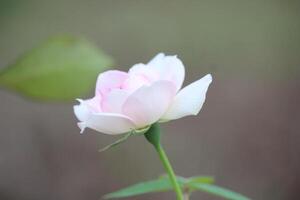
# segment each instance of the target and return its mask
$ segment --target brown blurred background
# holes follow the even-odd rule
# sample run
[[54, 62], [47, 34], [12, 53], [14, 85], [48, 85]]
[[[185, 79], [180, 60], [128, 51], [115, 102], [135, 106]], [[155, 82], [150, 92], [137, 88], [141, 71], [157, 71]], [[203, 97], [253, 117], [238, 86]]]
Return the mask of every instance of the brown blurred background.
[[[198, 116], [163, 124], [164, 131], [163, 142], [177, 173], [184, 176], [203, 175], [213, 175], [216, 179], [216, 183], [244, 194], [256, 200], [300, 200], [300, 137], [299, 133], [300, 113], [300, 2], [295, 0], [267, 1], [256, 0], [248, 1], [242, 0], [216, 1], [212, 0], [198, 1], [108, 1], [54, 0], [50, 1], [30, 0], [0, 0], [0, 64], [1, 68], [12, 62], [22, 53], [52, 35], [66, 33], [83, 36], [94, 42], [116, 60], [116, 68], [126, 70], [133, 64], [139, 62], [146, 62], [158, 52], [178, 55], [183, 61], [186, 67], [186, 84], [208, 73], [213, 73], [214, 80], [209, 90], [206, 103]], [[0, 200], [7, 200], [96, 200], [106, 193], [137, 182], [154, 178], [163, 173], [163, 169], [152, 147], [146, 143], [143, 137], [135, 137], [118, 147], [103, 153], [97, 153], [98, 149], [116, 139], [90, 130], [80, 136], [72, 110], [73, 103], [47, 103], [35, 102], [11, 92], [0, 89]], [[158, 194], [151, 194], [129, 199], [145, 200], [156, 199], [174, 199], [173, 192]], [[195, 193], [191, 199], [213, 200], [218, 198], [202, 193]]]

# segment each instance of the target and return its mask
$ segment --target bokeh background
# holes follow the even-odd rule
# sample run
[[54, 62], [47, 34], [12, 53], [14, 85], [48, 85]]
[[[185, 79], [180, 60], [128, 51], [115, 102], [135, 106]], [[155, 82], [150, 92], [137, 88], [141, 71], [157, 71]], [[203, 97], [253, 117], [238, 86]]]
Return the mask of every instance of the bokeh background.
[[[146, 62], [159, 52], [178, 55], [184, 62], [186, 69], [186, 84], [199, 78], [208, 73], [213, 73], [214, 80], [208, 92], [207, 100], [200, 114], [196, 117], [190, 117], [164, 124], [163, 142], [177, 173], [184, 176], [203, 175], [213, 175], [216, 179], [216, 183], [244, 194], [255, 200], [300, 200], [300, 137], [299, 133], [300, 113], [300, 1], [286, 0], [218, 1], [212, 0], [190, 1], [128, 1], [104, 1], [54, 0], [50, 1], [32, 0], [0, 0], [0, 67], [3, 68], [14, 61], [18, 56], [50, 36], [63, 33], [68, 33], [86, 37], [114, 58], [116, 68], [125, 70], [135, 63]], [[33, 200], [37, 199], [52, 200], [92, 200], [99, 199], [104, 194], [137, 182], [154, 178], [163, 173], [163, 169], [152, 147], [141, 137], [134, 137], [117, 148], [99, 154], [97, 150], [116, 139], [90, 130], [80, 136], [72, 110], [73, 103], [45, 103], [33, 101], [1, 88], [0, 93], [0, 200]], [[157, 194], [151, 194], [133, 198], [139, 200], [162, 199], [175, 199], [172, 192]], [[202, 193], [194, 193], [192, 199], [212, 200], [218, 198]]]

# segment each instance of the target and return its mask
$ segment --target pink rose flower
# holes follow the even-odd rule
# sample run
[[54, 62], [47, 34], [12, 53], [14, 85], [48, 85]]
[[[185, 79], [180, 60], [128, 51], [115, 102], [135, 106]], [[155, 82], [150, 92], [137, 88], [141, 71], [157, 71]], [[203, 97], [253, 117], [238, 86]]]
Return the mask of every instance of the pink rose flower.
[[174, 56], [166, 56], [162, 52], [152, 59], [149, 63], [145, 64], [140, 63], [132, 66], [128, 72], [113, 70], [107, 71], [99, 75], [96, 85], [95, 95], [93, 98], [86, 100], [79, 99], [80, 104], [74, 106], [74, 112], [79, 121], [78, 125], [82, 133], [87, 127], [106, 134], [121, 134], [131, 131], [145, 128], [156, 122], [162, 122], [176, 119], [191, 115], [197, 115], [199, 112], [205, 100], [207, 90], [212, 80], [211, 74], [209, 74], [187, 86], [181, 89], [184, 80], [185, 70], [181, 60]]

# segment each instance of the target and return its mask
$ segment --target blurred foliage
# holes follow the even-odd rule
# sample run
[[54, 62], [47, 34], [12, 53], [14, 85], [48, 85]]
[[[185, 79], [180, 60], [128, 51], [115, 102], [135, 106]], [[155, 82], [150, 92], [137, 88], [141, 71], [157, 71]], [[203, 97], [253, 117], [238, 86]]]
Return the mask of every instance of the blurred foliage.
[[31, 50], [21, 57], [12, 65], [0, 72], [0, 84], [9, 88], [17, 91], [27, 96], [45, 100], [73, 100], [76, 98], [81, 96], [89, 91], [95, 83], [97, 75], [112, 64], [112, 60], [101, 51], [84, 39], [66, 36], [60, 36], [49, 39], [39, 46]]
[[[214, 185], [212, 185], [215, 180], [211, 177], [205, 176], [196, 176], [198, 177], [185, 178], [181, 177], [177, 177], [177, 180], [181, 187], [183, 191], [189, 192], [189, 196], [193, 192], [198, 190], [209, 193], [213, 195], [221, 197], [225, 199], [234, 200], [248, 200], [250, 199], [240, 194], [224, 188]], [[103, 197], [107, 199], [129, 197], [148, 193], [168, 191], [173, 189], [173, 187], [168, 177], [169, 176], [163, 176], [158, 179], [139, 183], [106, 195]]]

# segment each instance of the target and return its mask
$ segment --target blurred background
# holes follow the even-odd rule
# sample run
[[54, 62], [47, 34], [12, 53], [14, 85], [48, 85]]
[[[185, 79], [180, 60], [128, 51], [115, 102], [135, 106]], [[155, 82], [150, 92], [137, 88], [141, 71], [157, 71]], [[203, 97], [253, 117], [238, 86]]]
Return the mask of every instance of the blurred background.
[[[186, 84], [199, 78], [208, 73], [212, 73], [214, 80], [207, 94], [207, 100], [200, 114], [195, 117], [189, 117], [162, 125], [164, 131], [163, 142], [177, 173], [184, 176], [203, 175], [213, 175], [216, 179], [216, 183], [244, 194], [255, 200], [295, 200], [300, 198], [300, 137], [299, 133], [300, 113], [300, 2], [295, 0], [267, 1], [254, 0], [250, 1], [242, 0], [217, 1], [213, 0], [189, 1], [128, 1], [102, 1], [56, 0], [48, 1], [0, 0], [0, 67], [4, 68], [24, 52], [50, 36], [63, 33], [68, 33], [86, 37], [114, 58], [116, 69], [126, 70], [132, 65], [139, 62], [146, 62], [159, 52], [178, 55], [183, 61], [186, 67]], [[164, 172], [155, 152], [143, 137], [134, 137], [118, 147], [103, 153], [97, 153], [98, 149], [117, 139], [89, 130], [80, 136], [72, 109], [74, 102], [66, 103], [48, 103], [36, 102], [12, 92], [0, 89], [0, 199], [7, 200], [53, 200], [92, 200], [99, 199], [104, 194], [140, 181], [153, 179]], [[163, 199], [174, 199], [174, 193], [168, 192], [159, 194], [152, 194], [131, 198], [138, 200]], [[219, 198], [198, 192], [192, 195], [192, 199], [210, 200]]]

